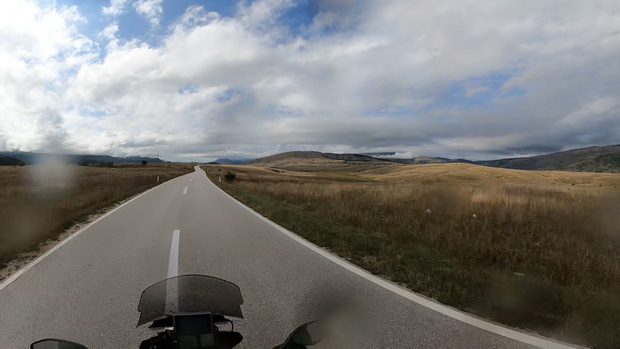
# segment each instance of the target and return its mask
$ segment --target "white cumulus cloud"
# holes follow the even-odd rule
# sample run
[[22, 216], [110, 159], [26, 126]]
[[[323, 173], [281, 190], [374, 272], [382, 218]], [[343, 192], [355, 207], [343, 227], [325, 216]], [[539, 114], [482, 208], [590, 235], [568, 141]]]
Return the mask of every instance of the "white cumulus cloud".
[[0, 2], [0, 95], [4, 96], [0, 100], [0, 134], [5, 148], [46, 149], [50, 150], [66, 148], [66, 131], [63, 126], [63, 111], [65, 104], [63, 97], [63, 85], [79, 67], [92, 61], [97, 55], [97, 48], [91, 40], [79, 33], [76, 25], [86, 21], [79, 14], [76, 7], [62, 7], [57, 9], [48, 7], [39, 7], [36, 2], [17, 0]]
[[125, 7], [128, 1], [129, 0], [110, 0], [110, 5], [108, 6], [102, 7], [102, 13], [108, 15], [117, 16], [125, 12]]
[[146, 18], [149, 22], [154, 27], [159, 25], [161, 16], [163, 15], [163, 11], [162, 4], [163, 0], [136, 0], [133, 5], [137, 13], [142, 16]]
[[[170, 158], [194, 157], [207, 159], [222, 156], [255, 156], [292, 149], [313, 149], [329, 151], [397, 151], [408, 154], [483, 158], [508, 154], [527, 154], [593, 144], [618, 143], [620, 131], [618, 95], [620, 91], [620, 3], [603, 0], [543, 2], [535, 0], [486, 2], [470, 0], [313, 1], [311, 23], [292, 30], [281, 20], [296, 3], [289, 0], [240, 1], [235, 16], [227, 17], [193, 6], [171, 23], [164, 22], [161, 0], [137, 0], [131, 5], [155, 27], [164, 27], [159, 41], [119, 40], [123, 28], [114, 21], [98, 34], [109, 42], [101, 53], [97, 45], [76, 29], [81, 17], [77, 8], [46, 8], [25, 0], [16, 0], [0, 5], [0, 16], [10, 10], [22, 17], [5, 15], [6, 24], [0, 19], [0, 90], [3, 96], [0, 146], [34, 149], [41, 146], [45, 121], [58, 126], [47, 139], [56, 139], [66, 147], [84, 151], [152, 155], [159, 151]], [[128, 4], [124, 1], [111, 1], [109, 14], [122, 13]], [[9, 127], [34, 132], [9, 132]]]

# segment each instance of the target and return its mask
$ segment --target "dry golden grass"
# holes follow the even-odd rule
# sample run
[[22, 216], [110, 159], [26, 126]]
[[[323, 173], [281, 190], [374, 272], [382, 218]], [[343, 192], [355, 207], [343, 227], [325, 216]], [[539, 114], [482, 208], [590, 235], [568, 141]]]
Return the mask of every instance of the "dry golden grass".
[[470, 164], [456, 163], [449, 164], [434, 164], [380, 168], [368, 170], [361, 173], [364, 178], [386, 181], [416, 181], [426, 183], [513, 183], [521, 185], [551, 185], [555, 186], [572, 185], [583, 187], [599, 186], [620, 188], [620, 176], [614, 174], [556, 171], [534, 171], [516, 170], [488, 167]]
[[73, 224], [106, 207], [146, 189], [157, 185], [157, 176], [160, 176], [160, 183], [191, 171], [191, 165], [169, 164], [155, 164], [144, 166], [128, 165], [112, 168], [83, 167], [64, 165], [43, 165], [19, 167], [0, 167], [0, 242], [0, 267], [20, 253], [35, 249], [39, 243], [54, 237]]
[[358, 173], [362, 171], [383, 168], [394, 168], [403, 166], [399, 163], [384, 161], [371, 161], [338, 160], [319, 157], [315, 158], [300, 158], [290, 157], [264, 163], [259, 163], [252, 165], [256, 167], [274, 168], [291, 171], [310, 172], [327, 172], [350, 173]]
[[220, 173], [231, 170], [237, 173], [235, 182], [220, 184], [225, 190], [282, 225], [320, 245], [326, 247], [375, 273], [380, 274], [440, 301], [500, 322], [533, 330], [562, 339], [602, 348], [620, 348], [620, 196], [617, 188], [620, 183], [620, 175], [558, 172], [534, 172], [499, 169], [463, 164], [437, 164], [375, 169], [358, 173], [301, 173], [254, 168], [250, 166], [211, 166], [206, 169], [213, 180]]

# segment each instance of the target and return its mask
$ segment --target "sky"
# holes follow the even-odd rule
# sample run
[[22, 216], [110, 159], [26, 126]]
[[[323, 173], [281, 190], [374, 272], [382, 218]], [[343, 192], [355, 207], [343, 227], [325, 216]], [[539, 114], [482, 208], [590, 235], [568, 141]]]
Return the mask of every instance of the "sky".
[[620, 143], [620, 2], [616, 0], [379, 0], [55, 0], [13, 0], [0, 2], [0, 150], [155, 156], [168, 160], [208, 161], [217, 158], [253, 158], [293, 150], [313, 150], [344, 153], [396, 152], [399, 157], [426, 155], [479, 160], [544, 153], [579, 147]]

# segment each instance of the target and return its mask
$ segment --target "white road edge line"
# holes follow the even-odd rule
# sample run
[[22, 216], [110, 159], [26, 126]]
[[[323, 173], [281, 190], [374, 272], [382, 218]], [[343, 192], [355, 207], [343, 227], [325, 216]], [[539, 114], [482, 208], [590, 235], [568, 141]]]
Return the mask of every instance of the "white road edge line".
[[271, 221], [244, 204], [238, 201], [209, 180], [209, 183], [250, 212], [275, 228], [279, 231], [311, 250], [344, 268], [373, 283], [425, 307], [459, 321], [487, 331], [502, 336], [527, 344], [542, 348], [555, 349], [584, 348], [584, 347], [561, 342], [550, 338], [546, 338], [538, 335], [521, 332], [498, 324], [493, 323], [458, 310], [422, 296], [376, 276], [361, 268], [343, 259], [304, 239], [281, 226]]
[[118, 210], [150, 192], [166, 184], [173, 182], [176, 178], [175, 179], [162, 183], [136, 196], [135, 197], [104, 214], [87, 225], [60, 242], [52, 248], [16, 272], [0, 284], [0, 291], [4, 290], [8, 286], [22, 275], [42, 261], [44, 259], [53, 253], [74, 238], [81, 234], [92, 226]]
[[179, 249], [180, 232], [179, 228], [173, 231], [170, 253], [168, 268], [167, 278], [175, 277], [178, 276]]
[[185, 194], [183, 195], [187, 194], [188, 188], [189, 187], [185, 187], [183, 194]]

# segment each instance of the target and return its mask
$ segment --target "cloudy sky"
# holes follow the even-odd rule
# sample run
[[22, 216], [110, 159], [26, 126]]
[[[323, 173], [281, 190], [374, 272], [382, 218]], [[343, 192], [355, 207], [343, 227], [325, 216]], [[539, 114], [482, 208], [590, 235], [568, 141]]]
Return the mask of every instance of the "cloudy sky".
[[337, 152], [397, 151], [403, 155], [431, 155], [479, 159], [540, 153], [584, 146], [620, 143], [620, 1], [614, 0], [262, 0], [249, 1], [216, 0], [0, 0], [0, 150], [97, 153], [153, 156], [160, 152], [162, 158], [207, 160], [219, 157], [249, 158], [291, 150], [315, 150]]

